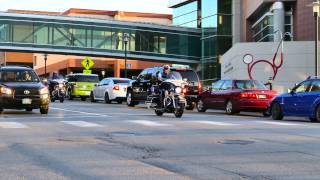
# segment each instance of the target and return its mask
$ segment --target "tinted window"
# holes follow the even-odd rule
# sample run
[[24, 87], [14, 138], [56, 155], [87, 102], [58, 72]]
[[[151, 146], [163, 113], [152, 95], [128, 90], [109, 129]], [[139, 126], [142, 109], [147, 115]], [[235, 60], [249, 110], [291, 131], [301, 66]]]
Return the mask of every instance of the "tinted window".
[[221, 87], [224, 82], [224, 81], [221, 80], [217, 82], [213, 84], [213, 85], [212, 89], [215, 90], [220, 90]]
[[113, 80], [114, 84], [128, 84], [131, 82], [129, 80], [115, 79]]
[[79, 75], [75, 76], [75, 82], [99, 82], [99, 80], [98, 76], [90, 76], [82, 75]]
[[230, 80], [226, 80], [228, 81], [225, 81], [221, 88], [221, 90], [227, 90], [232, 89], [232, 81]]
[[238, 89], [258, 89], [265, 90], [267, 89], [265, 85], [258, 81], [254, 80], [239, 80], [235, 81], [235, 88]]
[[177, 70], [181, 75], [182, 77], [187, 79], [188, 81], [197, 82], [199, 81], [197, 74], [193, 71], [192, 70], [182, 71]]
[[1, 80], [4, 82], [38, 82], [40, 81], [38, 77], [34, 71], [30, 70], [3, 70], [1, 73]]
[[293, 92], [298, 93], [303, 93], [307, 91], [310, 86], [311, 81], [310, 83], [310, 81], [306, 81], [299, 84], [299, 85], [294, 88]]
[[316, 80], [317, 81], [313, 81], [310, 89], [311, 92], [320, 92], [320, 81]]

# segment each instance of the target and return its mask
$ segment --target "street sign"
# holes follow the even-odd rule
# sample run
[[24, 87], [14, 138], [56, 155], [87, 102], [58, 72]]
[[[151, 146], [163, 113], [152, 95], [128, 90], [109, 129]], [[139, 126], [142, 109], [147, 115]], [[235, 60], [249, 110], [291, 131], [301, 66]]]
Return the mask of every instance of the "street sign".
[[94, 65], [94, 61], [89, 57], [87, 57], [82, 61], [81, 65], [82, 63], [83, 67], [87, 70], [91, 69]]
[[92, 74], [92, 70], [86, 70], [88, 69], [84, 70], [83, 69], [83, 74]]

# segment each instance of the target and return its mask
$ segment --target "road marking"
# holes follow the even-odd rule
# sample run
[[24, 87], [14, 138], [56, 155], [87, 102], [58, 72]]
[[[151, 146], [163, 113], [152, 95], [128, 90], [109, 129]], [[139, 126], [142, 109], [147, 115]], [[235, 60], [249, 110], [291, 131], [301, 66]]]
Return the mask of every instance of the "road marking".
[[193, 123], [204, 124], [208, 125], [223, 126], [238, 126], [241, 124], [226, 123], [222, 122], [210, 121], [189, 121]]
[[264, 121], [256, 121], [256, 123], [265, 124], [275, 125], [286, 126], [300, 126], [298, 125], [304, 126], [302, 124], [288, 123], [282, 122], [278, 122]]
[[0, 128], [16, 129], [28, 128], [28, 126], [21, 123], [13, 122], [0, 122]]
[[150, 127], [158, 127], [173, 126], [170, 124], [160, 123], [151, 121], [143, 120], [132, 120], [130, 121], [126, 121], [128, 122], [142, 125]]
[[101, 125], [97, 124], [84, 121], [60, 121], [63, 123], [79, 127], [104, 127]]
[[67, 109], [59, 108], [54, 108], [52, 107], [51, 109], [59, 110], [68, 112], [81, 113], [79, 114], [91, 115], [100, 116], [107, 117], [111, 117], [113, 116], [103, 114], [95, 113], [86, 112], [80, 111], [76, 111]]

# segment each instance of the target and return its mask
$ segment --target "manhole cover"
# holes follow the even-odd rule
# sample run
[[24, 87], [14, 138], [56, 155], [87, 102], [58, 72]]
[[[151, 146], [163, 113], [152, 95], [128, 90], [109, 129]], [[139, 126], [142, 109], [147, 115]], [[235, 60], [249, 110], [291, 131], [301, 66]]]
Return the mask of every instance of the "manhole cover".
[[228, 144], [235, 145], [233, 144], [238, 145], [246, 145], [256, 143], [254, 141], [242, 140], [227, 140], [219, 142], [221, 144]]

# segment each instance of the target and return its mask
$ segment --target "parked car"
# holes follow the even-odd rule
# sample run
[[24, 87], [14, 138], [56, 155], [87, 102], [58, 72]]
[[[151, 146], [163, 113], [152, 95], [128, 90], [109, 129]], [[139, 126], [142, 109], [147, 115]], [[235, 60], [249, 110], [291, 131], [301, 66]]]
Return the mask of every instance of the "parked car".
[[276, 91], [268, 90], [266, 86], [258, 81], [254, 80], [220, 80], [213, 84], [211, 89], [204, 92], [200, 94], [199, 99], [197, 104], [197, 108], [199, 112], [204, 112], [208, 109], [224, 109], [227, 114], [233, 114], [240, 113], [240, 111], [261, 111], [266, 117], [268, 114], [268, 110], [267, 112], [268, 105], [273, 98], [273, 97], [277, 95]]
[[105, 78], [96, 85], [91, 92], [90, 96], [91, 102], [101, 101], [105, 101], [105, 103], [112, 103], [110, 102], [115, 101], [120, 104], [124, 101], [126, 100], [127, 88], [130, 82], [130, 79], [124, 78]]
[[[137, 78], [133, 77], [134, 80], [131, 82], [127, 92], [127, 105], [130, 106], [134, 106], [141, 102], [145, 102], [147, 99], [148, 94], [150, 93], [150, 89], [155, 82], [157, 78], [158, 73], [163, 71], [163, 67], [152, 67], [154, 68], [149, 68], [145, 69], [141, 72]], [[187, 101], [187, 105], [186, 109], [191, 110], [195, 107], [201, 87], [200, 81], [198, 76], [197, 73], [190, 69], [186, 68], [177, 68], [173, 67], [172, 66], [171, 71], [175, 71], [180, 73], [183, 79], [185, 79], [188, 83], [188, 85], [186, 85], [184, 95]]]
[[99, 79], [98, 75], [92, 74], [82, 74], [78, 73], [80, 74], [71, 74], [66, 76], [67, 84], [67, 96], [69, 100], [73, 100], [73, 98], [78, 97], [80, 97], [82, 101], [84, 101], [89, 97], [90, 97], [91, 92], [95, 86], [99, 81]]
[[311, 77], [306, 80], [300, 83], [287, 93], [285, 93], [274, 98], [270, 105], [271, 115], [274, 120], [282, 120], [284, 116], [293, 116], [308, 117], [312, 121], [320, 122], [320, 79], [316, 77]]
[[34, 109], [40, 109], [40, 114], [48, 114], [49, 108], [49, 104], [50, 100], [48, 88], [40, 81], [40, 79], [36, 73], [32, 68], [25, 67], [11, 66], [0, 67], [0, 109], [1, 113], [4, 109], [24, 109], [27, 111], [31, 111]]

